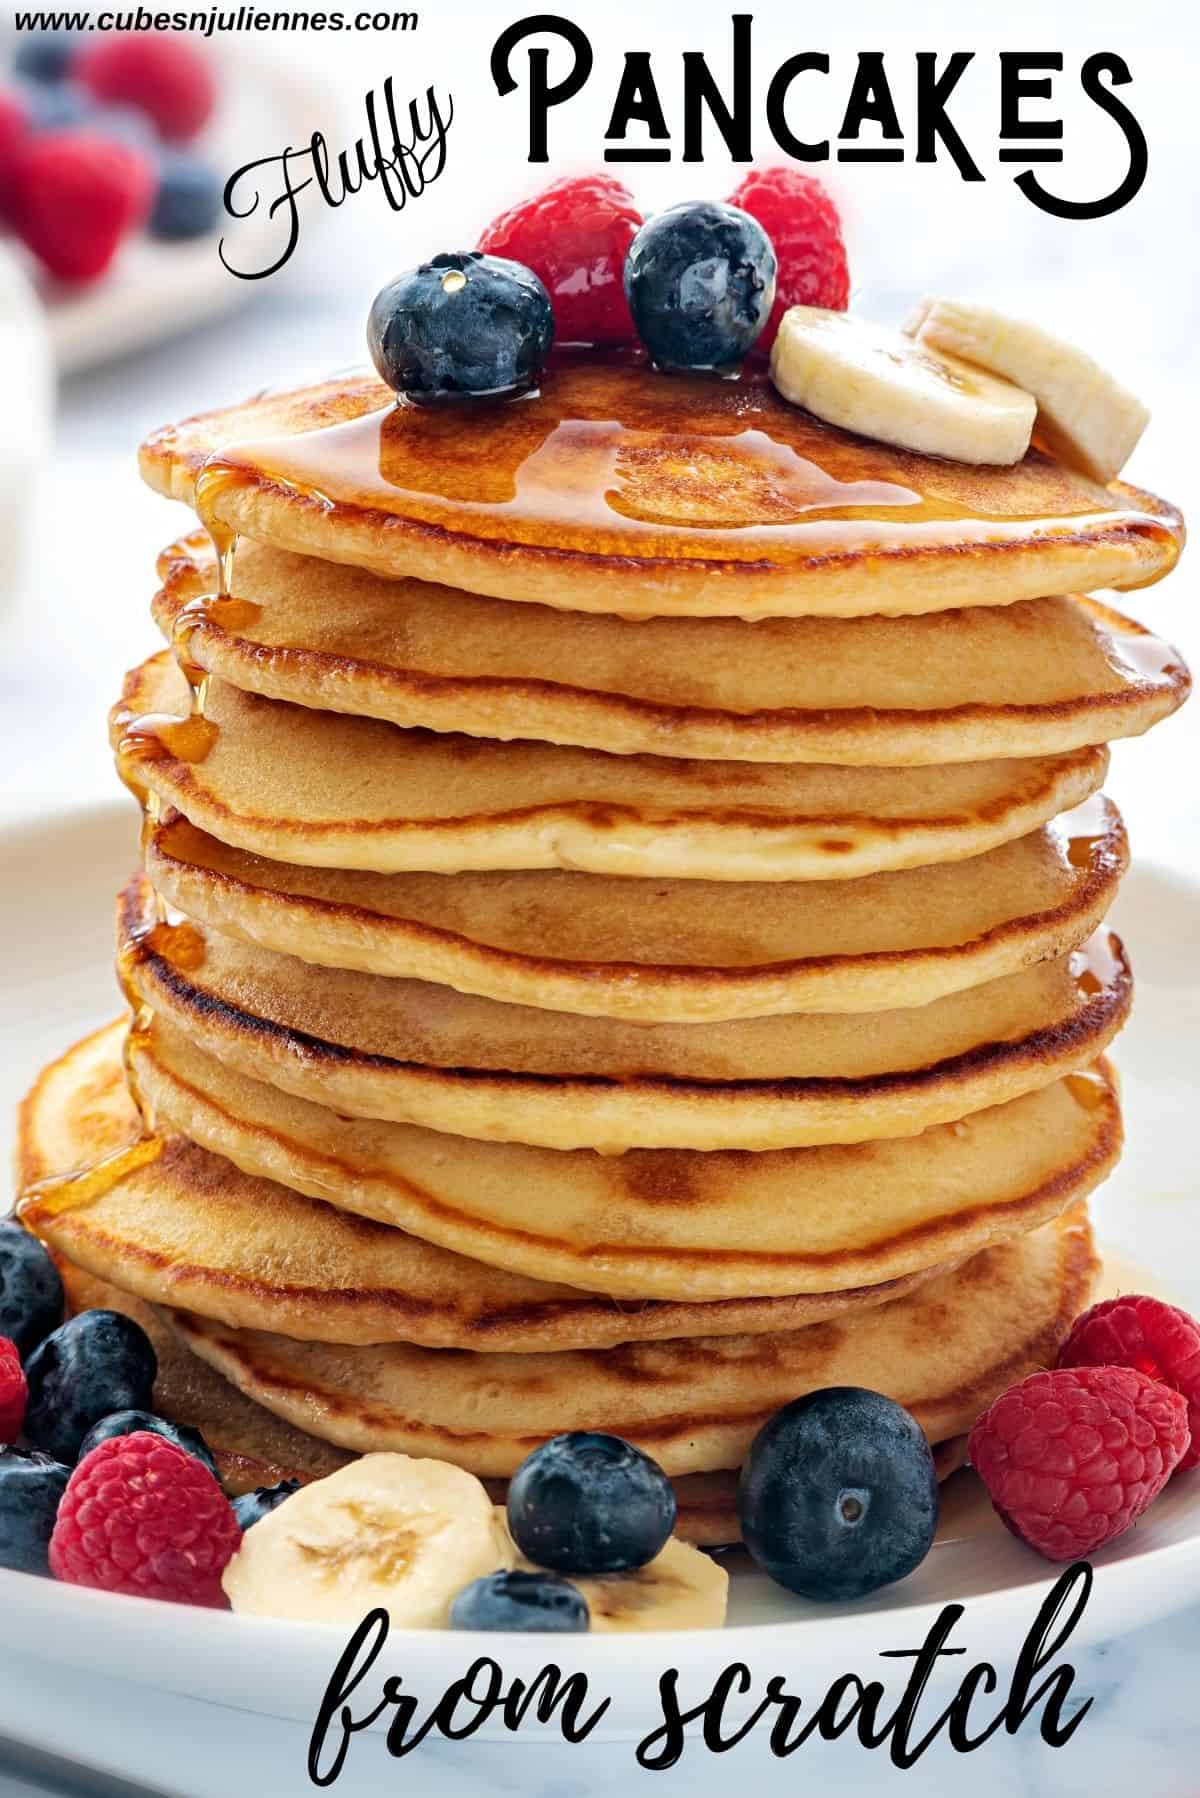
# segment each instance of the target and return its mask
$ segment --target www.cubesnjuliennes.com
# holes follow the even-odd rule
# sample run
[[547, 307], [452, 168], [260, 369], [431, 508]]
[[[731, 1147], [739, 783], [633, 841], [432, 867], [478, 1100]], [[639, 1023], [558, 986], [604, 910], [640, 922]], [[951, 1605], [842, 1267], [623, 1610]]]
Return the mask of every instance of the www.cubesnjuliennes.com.
[[[909, 1665], [903, 1688], [892, 1697], [885, 1682], [848, 1671], [835, 1678], [815, 1702], [789, 1690], [786, 1673], [769, 1676], [759, 1697], [748, 1666], [734, 1661], [702, 1696], [687, 1694], [678, 1668], [664, 1668], [659, 1681], [661, 1722], [636, 1745], [637, 1764], [656, 1772], [675, 1766], [688, 1745], [723, 1754], [753, 1735], [765, 1737], [772, 1755], [787, 1758], [815, 1737], [827, 1741], [848, 1735], [867, 1750], [884, 1750], [897, 1768], [910, 1768], [942, 1734], [956, 1752], [971, 1753], [1002, 1732], [1010, 1735], [1029, 1722], [1049, 1747], [1063, 1747], [1084, 1719], [1092, 1700], [1072, 1697], [1076, 1669], [1066, 1661], [1053, 1666], [1085, 1611], [1094, 1580], [1091, 1567], [1080, 1561], [1063, 1574], [1038, 1608], [1001, 1698], [998, 1670], [984, 1659], [967, 1666], [950, 1701], [935, 1712], [926, 1690], [941, 1660], [967, 1654], [950, 1640], [966, 1611], [962, 1604], [945, 1605], [919, 1645], [879, 1650], [881, 1659]], [[311, 1734], [307, 1769], [313, 1785], [330, 1787], [343, 1772], [354, 1736], [386, 1721], [386, 1752], [402, 1759], [435, 1734], [452, 1741], [467, 1740], [483, 1728], [555, 1727], [568, 1743], [584, 1743], [611, 1710], [611, 1698], [595, 1695], [586, 1675], [548, 1663], [533, 1680], [508, 1679], [495, 1659], [480, 1656], [424, 1713], [398, 1674], [370, 1680], [389, 1637], [387, 1614], [375, 1609], [356, 1628], [333, 1671]]]

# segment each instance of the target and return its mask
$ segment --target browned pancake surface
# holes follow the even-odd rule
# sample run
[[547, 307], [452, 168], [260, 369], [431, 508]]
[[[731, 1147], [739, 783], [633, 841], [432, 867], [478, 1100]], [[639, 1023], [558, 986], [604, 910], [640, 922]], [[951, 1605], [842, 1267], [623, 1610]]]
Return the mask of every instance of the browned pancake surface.
[[537, 395], [512, 404], [472, 408], [468, 439], [459, 409], [393, 405], [391, 392], [369, 376], [266, 397], [160, 431], [143, 445], [142, 472], [158, 490], [198, 501], [205, 514], [252, 539], [393, 575], [427, 577], [483, 593], [583, 610], [633, 613], [745, 615], [927, 611], [1156, 579], [1174, 564], [1183, 537], [1172, 508], [1127, 486], [1099, 487], [1033, 450], [1014, 468], [979, 468], [912, 454], [835, 430], [784, 401], [761, 372], [728, 381], [660, 374], [637, 358], [564, 355], [546, 370]]

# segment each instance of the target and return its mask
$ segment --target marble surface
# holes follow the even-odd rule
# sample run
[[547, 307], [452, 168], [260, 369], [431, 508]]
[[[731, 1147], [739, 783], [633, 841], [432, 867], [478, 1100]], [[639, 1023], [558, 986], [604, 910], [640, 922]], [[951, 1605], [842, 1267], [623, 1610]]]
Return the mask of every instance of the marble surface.
[[[674, 1769], [652, 1774], [637, 1767], [630, 1744], [568, 1747], [552, 1739], [522, 1738], [516, 1746], [437, 1742], [408, 1761], [392, 1762], [379, 1734], [359, 1737], [334, 1790], [342, 1798], [366, 1798], [407, 1788], [426, 1798], [619, 1798], [642, 1792], [668, 1798], [724, 1798], [734, 1788], [769, 1798], [811, 1789], [835, 1789], [841, 1798], [884, 1798], [893, 1791], [909, 1798], [933, 1798], [968, 1787], [973, 1798], [1126, 1798], [1135, 1789], [1149, 1798], [1195, 1798], [1200, 1751], [1200, 1721], [1194, 1701], [1194, 1673], [1200, 1636], [1197, 1617], [1187, 1612], [1171, 1623], [1140, 1631], [1077, 1658], [1076, 1695], [1094, 1702], [1066, 1746], [1052, 1751], [1029, 1726], [1013, 1737], [1001, 1735], [967, 1758], [938, 1741], [913, 1769], [902, 1772], [853, 1742], [808, 1744], [787, 1760], [775, 1761], [757, 1736], [718, 1757], [691, 1743]], [[26, 1662], [6, 1667], [0, 1693], [0, 1736], [41, 1742], [93, 1769], [91, 1779], [73, 1787], [9, 1772], [0, 1753], [0, 1798], [80, 1791], [104, 1797], [111, 1772], [170, 1798], [223, 1798], [262, 1790], [286, 1798], [311, 1790], [306, 1774], [307, 1731], [299, 1726], [163, 1696], [147, 1706], [144, 1695], [114, 1681], [84, 1680]]]
[[[154, 553], [185, 520], [139, 488], [132, 461], [139, 436], [166, 418], [360, 358], [365, 307], [382, 278], [431, 249], [469, 240], [496, 202], [528, 185], [520, 149], [504, 150], [520, 122], [488, 91], [485, 56], [461, 56], [464, 11], [486, 35], [500, 17], [484, 5], [458, 8], [399, 58], [417, 85], [449, 64], [459, 117], [452, 165], [433, 199], [397, 220], [371, 195], [307, 231], [288, 274], [252, 292], [236, 318], [63, 387], [53, 459], [40, 490], [37, 566], [20, 602], [0, 622], [0, 725], [5, 773], [0, 820], [32, 816], [114, 792], [103, 718], [122, 671], [156, 644], [147, 613]], [[1042, 219], [1000, 177], [966, 191], [940, 170], [864, 173], [847, 194], [858, 305], [880, 317], [898, 317], [923, 289], [962, 290], [1030, 313], [1078, 336], [1112, 361], [1157, 412], [1130, 474], [1187, 505], [1195, 485], [1194, 434], [1200, 375], [1195, 297], [1200, 257], [1193, 227], [1181, 228], [1181, 194], [1191, 203], [1192, 111], [1184, 86], [1195, 27], [1180, 7], [1150, 4], [1132, 21], [1124, 8], [1012, 7], [966, 34], [981, 46], [1030, 39], [1121, 50], [1134, 68], [1152, 146], [1152, 176], [1138, 202], [1114, 219], [1077, 227]], [[1079, 1657], [1076, 1690], [1095, 1702], [1070, 1744], [1051, 1752], [1032, 1730], [995, 1740], [964, 1762], [941, 1745], [904, 1775], [852, 1744], [823, 1745], [776, 1764], [754, 1739], [719, 1759], [695, 1747], [673, 1771], [651, 1777], [635, 1768], [629, 1748], [440, 1746], [393, 1767], [378, 1738], [360, 1741], [339, 1793], [415, 1789], [438, 1798], [514, 1792], [525, 1798], [590, 1798], [642, 1789], [705, 1798], [738, 1782], [759, 1795], [832, 1781], [846, 1797], [938, 1793], [969, 1780], [973, 1798], [1121, 1798], [1136, 1786], [1150, 1798], [1190, 1798], [1200, 1787], [1200, 1715], [1193, 1696], [1200, 1655], [1200, 1611], [1191, 1610]], [[37, 1741], [183, 1798], [226, 1798], [231, 1791], [306, 1792], [302, 1730], [167, 1697], [152, 1703], [112, 1682], [69, 1680], [20, 1659], [0, 1623], [0, 1735]], [[1117, 752], [1111, 788], [1128, 815], [1135, 853], [1200, 874], [1200, 704], [1168, 728]], [[878, 10], [852, 0], [822, 37], [834, 49], [889, 40], [949, 45], [962, 12], [929, 0], [904, 8], [905, 27], [878, 31]], [[1170, 585], [1130, 600], [1130, 608], [1197, 655], [1189, 562]], [[678, 47], [678, 27], [623, 2], [604, 7], [612, 43]], [[328, 40], [329, 65], [350, 104], [380, 72], [379, 47]], [[583, 159], [595, 134], [599, 103], [564, 127], [556, 157]], [[729, 9], [691, 5], [689, 43], [723, 42]], [[779, 56], [798, 43], [781, 7], [759, 8], [759, 32]], [[50, 1786], [7, 1771], [0, 1755], [0, 1798], [101, 1785]], [[680, 170], [655, 176], [660, 193], [680, 197]], [[717, 170], [687, 184], [718, 193], [728, 184]]]

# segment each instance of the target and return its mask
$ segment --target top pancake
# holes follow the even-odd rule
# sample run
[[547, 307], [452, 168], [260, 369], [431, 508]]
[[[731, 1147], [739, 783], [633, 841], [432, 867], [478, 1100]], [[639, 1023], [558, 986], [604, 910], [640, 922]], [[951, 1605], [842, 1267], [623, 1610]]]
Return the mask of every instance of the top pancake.
[[915, 455], [836, 430], [783, 400], [762, 372], [723, 379], [657, 373], [638, 357], [566, 353], [551, 361], [538, 392], [513, 402], [439, 408], [397, 404], [374, 376], [351, 375], [287, 393], [273, 393], [160, 430], [142, 447], [142, 473], [159, 492], [197, 505], [205, 522], [280, 548], [395, 576], [415, 576], [506, 599], [624, 615], [781, 616], [921, 613], [1099, 587], [1145, 585], [1170, 571], [1182, 545], [1182, 521], [1170, 505], [1120, 483], [1102, 488], [1033, 450], [1014, 468], [976, 467]]
[[608, 751], [734, 760], [902, 765], [1060, 752], [1141, 732], [1180, 704], [1188, 691], [1188, 671], [1172, 647], [1091, 598], [1058, 597], [895, 619], [621, 619], [489, 599], [417, 579], [391, 580], [242, 540], [236, 558], [236, 597], [218, 599], [216, 554], [206, 533], [193, 533], [161, 556], [154, 618], [189, 663], [242, 689], [305, 706], [493, 739], [529, 738]]

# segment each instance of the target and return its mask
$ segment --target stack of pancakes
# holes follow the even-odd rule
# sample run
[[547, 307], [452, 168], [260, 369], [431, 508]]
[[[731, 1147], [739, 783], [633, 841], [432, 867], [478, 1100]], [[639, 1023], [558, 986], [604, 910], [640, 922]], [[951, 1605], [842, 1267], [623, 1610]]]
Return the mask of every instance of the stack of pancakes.
[[204, 526], [163, 553], [154, 617], [171, 646], [130, 675], [112, 722], [119, 767], [144, 804], [143, 868], [119, 898], [120, 977], [133, 1012], [47, 1069], [25, 1108], [23, 1216], [65, 1262], [74, 1303], [117, 1302], [144, 1318], [162, 1352], [159, 1403], [209, 1431], [235, 1479], [324, 1471], [352, 1452], [384, 1448], [439, 1456], [500, 1481], [547, 1435], [581, 1426], [636, 1440], [677, 1479], [685, 1531], [709, 1542], [733, 1537], [732, 1476], [760, 1424], [797, 1393], [834, 1383], [877, 1387], [909, 1406], [935, 1444], [952, 1444], [1002, 1386], [1049, 1357], [1088, 1294], [1096, 1263], [1082, 1200], [1115, 1164], [1122, 1126], [1106, 1049], [1130, 1004], [1125, 953], [1102, 922], [1128, 858], [1120, 815], [1101, 794], [1109, 739], [1141, 732], [1182, 703], [1189, 677], [1171, 648], [1082, 589], [1147, 585], [1174, 565], [1183, 536], [1177, 513], [1134, 488], [1098, 486], [1033, 450], [1016, 468], [966, 468], [831, 430], [783, 401], [765, 379], [666, 377], [633, 358], [560, 357], [535, 395], [506, 404], [422, 410], [362, 375], [260, 399], [159, 432], [142, 452], [150, 485], [195, 507]]

